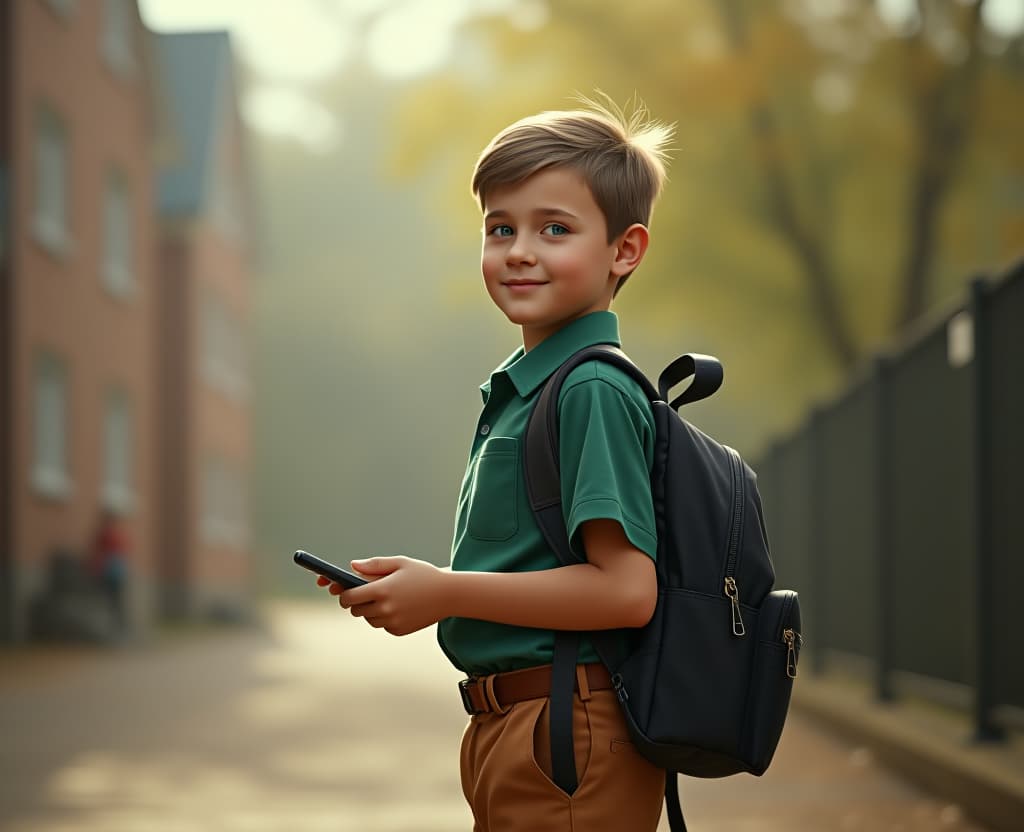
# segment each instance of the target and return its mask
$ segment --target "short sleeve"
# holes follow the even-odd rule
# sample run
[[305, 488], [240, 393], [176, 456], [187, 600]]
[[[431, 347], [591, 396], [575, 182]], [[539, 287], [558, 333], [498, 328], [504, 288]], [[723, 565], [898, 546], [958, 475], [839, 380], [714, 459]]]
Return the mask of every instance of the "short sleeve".
[[572, 549], [579, 555], [585, 555], [578, 531], [584, 522], [596, 519], [612, 519], [620, 524], [631, 544], [654, 559], [658, 549], [650, 477], [653, 454], [654, 426], [649, 403], [634, 381], [616, 369], [590, 361], [569, 376], [560, 396], [559, 412], [560, 448], [560, 475], [564, 515]]

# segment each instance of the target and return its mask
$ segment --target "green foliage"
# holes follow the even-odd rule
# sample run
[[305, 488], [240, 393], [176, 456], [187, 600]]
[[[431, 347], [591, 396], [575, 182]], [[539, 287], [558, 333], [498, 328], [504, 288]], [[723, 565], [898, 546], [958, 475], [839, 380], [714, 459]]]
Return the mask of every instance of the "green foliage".
[[[761, 401], [760, 422], [745, 437], [755, 445], [796, 423], [810, 401], [837, 388], [862, 358], [895, 334], [902, 316], [915, 317], [948, 300], [978, 269], [1000, 267], [1024, 247], [1018, 215], [1024, 163], [1018, 137], [1024, 133], [1020, 39], [1008, 45], [976, 23], [977, 6], [925, 3], [925, 23], [917, 32], [896, 33], [885, 26], [869, 3], [817, 4], [804, 0], [767, 4], [729, 0], [625, 4], [603, 0], [555, 0], [545, 27], [524, 32], [502, 16], [483, 17], [464, 28], [461, 50], [487, 57], [472, 74], [457, 69], [414, 86], [402, 99], [395, 170], [404, 175], [442, 159], [470, 161], [497, 129], [529, 112], [575, 106], [570, 93], [599, 88], [621, 103], [638, 93], [658, 119], [678, 122], [669, 186], [655, 214], [651, 254], [629, 288], [629, 310], [656, 332], [665, 356], [681, 349], [716, 350], [730, 371], [724, 402]], [[941, 183], [929, 204], [915, 209], [912, 189], [934, 164]], [[461, 217], [472, 213], [466, 196], [468, 172], [445, 186], [445, 197]], [[900, 311], [915, 268], [924, 282], [919, 301]], [[909, 241], [923, 229], [934, 229], [931, 247], [914, 252]], [[943, 137], [960, 128], [966, 137], [961, 149]]]

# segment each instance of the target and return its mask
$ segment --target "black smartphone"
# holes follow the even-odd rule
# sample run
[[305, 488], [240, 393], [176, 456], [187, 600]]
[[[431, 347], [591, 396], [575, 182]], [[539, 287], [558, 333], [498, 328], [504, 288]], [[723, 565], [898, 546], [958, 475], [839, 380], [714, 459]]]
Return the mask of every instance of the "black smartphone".
[[303, 550], [297, 550], [293, 555], [295, 563], [315, 573], [325, 577], [349, 589], [364, 585], [369, 582], [363, 578], [356, 575]]

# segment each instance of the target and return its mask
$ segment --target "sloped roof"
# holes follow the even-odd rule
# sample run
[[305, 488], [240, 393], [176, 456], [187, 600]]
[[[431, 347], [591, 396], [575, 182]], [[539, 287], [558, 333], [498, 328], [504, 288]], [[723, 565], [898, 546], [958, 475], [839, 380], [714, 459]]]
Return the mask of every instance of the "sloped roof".
[[208, 180], [208, 166], [213, 163], [213, 144], [221, 119], [234, 107], [230, 40], [226, 30], [159, 34], [156, 39], [161, 81], [172, 116], [176, 137], [176, 152], [159, 169], [158, 202], [161, 215], [168, 216], [193, 215], [202, 207]]

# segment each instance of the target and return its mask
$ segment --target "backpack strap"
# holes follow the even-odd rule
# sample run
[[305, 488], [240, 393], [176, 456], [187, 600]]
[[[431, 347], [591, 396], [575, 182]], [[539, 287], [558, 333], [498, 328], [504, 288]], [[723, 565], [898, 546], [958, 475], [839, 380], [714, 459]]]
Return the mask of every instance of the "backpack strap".
[[656, 389], [645, 375], [622, 350], [610, 345], [593, 345], [571, 355], [547, 381], [537, 399], [527, 424], [523, 462], [527, 492], [536, 521], [548, 546], [565, 566], [585, 561], [571, 550], [562, 509], [559, 456], [558, 400], [564, 381], [575, 368], [589, 360], [600, 360], [618, 367], [636, 381], [651, 402], [669, 400], [668, 394], [671, 389], [691, 376], [693, 380], [684, 392], [669, 403], [674, 410], [685, 404], [705, 399], [718, 390], [723, 382], [724, 372], [721, 364], [715, 357], [696, 353], [685, 354], [671, 363], [661, 374]]
[[649, 380], [621, 350], [611, 345], [597, 345], [585, 348], [570, 356], [548, 380], [538, 397], [530, 416], [525, 434], [524, 475], [528, 495], [536, 521], [549, 547], [557, 556], [563, 565], [581, 563], [585, 560], [572, 552], [562, 510], [559, 456], [558, 398], [565, 379], [579, 365], [591, 360], [601, 360], [619, 367], [637, 381], [651, 401], [662, 399]]
[[682, 811], [678, 788], [678, 774], [673, 771], [667, 771], [665, 791], [666, 809], [671, 832], [687, 832], [685, 821]]
[[556, 631], [555, 636], [549, 708], [549, 727], [552, 775], [553, 781], [567, 794], [571, 796], [577, 788], [578, 782], [575, 764], [575, 749], [573, 735], [573, 718], [574, 688], [580, 633], [576, 631]]
[[[600, 359], [621, 367], [639, 382], [651, 400], [657, 399], [657, 392], [643, 374], [621, 350], [608, 344], [584, 348], [568, 358], [545, 384], [531, 413], [526, 432], [524, 459], [524, 474], [528, 493], [536, 521], [549, 547], [564, 565], [586, 562], [571, 550], [563, 514], [558, 461], [559, 453], [558, 397], [564, 382], [573, 369], [589, 360]], [[580, 636], [579, 632], [555, 631], [549, 715], [552, 768], [552, 780], [567, 794], [572, 795], [579, 784], [575, 767], [573, 732], [573, 691]]]

